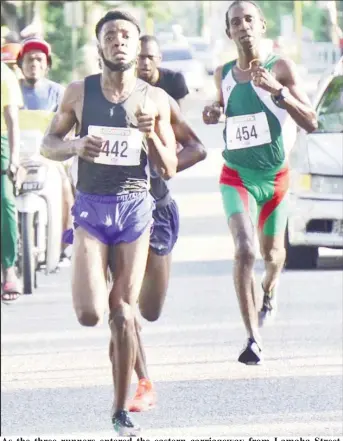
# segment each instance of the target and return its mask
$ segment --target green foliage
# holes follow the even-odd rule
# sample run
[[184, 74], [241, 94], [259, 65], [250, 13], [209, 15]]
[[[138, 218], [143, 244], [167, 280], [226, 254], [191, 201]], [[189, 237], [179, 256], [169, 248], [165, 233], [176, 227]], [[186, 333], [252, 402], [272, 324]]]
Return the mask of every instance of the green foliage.
[[133, 0], [113, 2], [109, 2], [104, 0], [96, 2], [102, 5], [106, 10], [128, 6], [131, 7], [135, 7], [144, 9], [148, 17], [161, 21], [167, 20], [170, 16], [170, 10], [168, 2], [152, 0]]
[[[49, 78], [61, 84], [65, 84], [71, 81], [72, 77], [72, 30], [64, 24], [64, 15], [63, 2], [49, 2], [44, 12], [45, 33], [45, 37], [52, 47], [53, 54], [52, 59], [52, 68], [49, 74]], [[87, 39], [86, 32], [82, 29], [77, 29], [77, 47], [78, 49], [86, 43]], [[77, 51], [76, 67], [82, 62], [82, 55]]]
[[[264, 14], [267, 21], [267, 36], [272, 39], [276, 38], [280, 33], [281, 23], [281, 17], [284, 15], [294, 15], [294, 0], [288, 0], [279, 1], [271, 0], [262, 0], [258, 2]], [[326, 41], [330, 39], [328, 31], [328, 13], [324, 10], [315, 6], [316, 0], [312, 1], [303, 1], [303, 6], [302, 10], [303, 18], [303, 26], [313, 31], [315, 41]]]
[[312, 2], [307, 2], [303, 9], [303, 22], [304, 26], [312, 30], [314, 34], [314, 41], [330, 41], [330, 25], [329, 16], [327, 11], [323, 9], [313, 7]]
[[144, 8], [148, 15], [153, 17], [155, 12], [159, 10], [157, 9], [160, 9], [158, 5], [156, 5], [157, 2], [153, 0], [132, 0], [127, 2], [130, 6], [136, 7], [140, 7]]
[[262, 0], [258, 2], [258, 3], [262, 10], [266, 19], [267, 23], [267, 34], [268, 38], [274, 39], [280, 34], [281, 20], [281, 16], [286, 15], [292, 15], [293, 11], [293, 0], [279, 1]]
[[[47, 2], [41, 2], [42, 15], [45, 26], [45, 37], [52, 47], [53, 55], [53, 64], [49, 76], [54, 81], [65, 84], [72, 80], [72, 30], [64, 24], [64, 5], [65, 1], [49, 1]], [[169, 10], [166, 3], [158, 2], [151, 0], [134, 0], [125, 2], [117, 2], [97, 1], [97, 4], [101, 4], [104, 8], [104, 10], [116, 8], [122, 6], [142, 7], [147, 12], [147, 16], [160, 20], [167, 16]], [[86, 27], [77, 30], [77, 48], [79, 49], [85, 45], [90, 37], [87, 34]], [[83, 57], [82, 51], [77, 51], [76, 67], [81, 65]], [[91, 14], [92, 2], [86, 2], [87, 9]]]
[[[177, 1], [170, 1], [168, 4], [168, 14], [163, 21], [158, 19], [155, 27], [157, 32], [164, 32], [170, 30], [172, 25], [177, 24], [182, 27], [184, 35], [188, 36], [195, 35], [199, 35], [200, 30], [207, 19], [201, 6], [200, 1], [195, 5], [189, 2], [182, 3]], [[165, 8], [168, 2], [160, 2]]]

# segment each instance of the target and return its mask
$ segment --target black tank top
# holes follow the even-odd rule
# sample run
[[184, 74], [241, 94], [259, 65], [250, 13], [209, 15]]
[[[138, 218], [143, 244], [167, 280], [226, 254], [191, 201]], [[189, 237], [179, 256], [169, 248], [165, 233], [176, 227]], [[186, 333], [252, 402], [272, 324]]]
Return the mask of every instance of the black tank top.
[[[180, 83], [180, 74], [174, 72], [167, 69], [159, 69], [159, 73], [160, 73], [158, 81], [153, 85], [162, 89], [174, 99], [179, 99], [184, 97], [188, 92], [181, 75], [181, 86]], [[163, 179], [159, 174], [154, 171], [151, 166], [151, 174], [150, 183], [151, 185], [150, 192], [156, 202], [156, 206], [165, 206], [171, 201], [171, 197], [168, 182]], [[185, 86], [186, 90], [182, 90]]]
[[[137, 128], [137, 121], [135, 114], [139, 104], [144, 102], [148, 89], [150, 86], [138, 78], [135, 88], [127, 99], [121, 103], [115, 104], [108, 101], [104, 96], [101, 87], [101, 73], [84, 78], [84, 97], [80, 136], [83, 137], [88, 134], [88, 127], [92, 125], [96, 126], [126, 128]], [[146, 152], [147, 148], [146, 141], [143, 140], [140, 158], [140, 164], [136, 166], [117, 166], [87, 162], [81, 158], [78, 158], [78, 171], [77, 184], [76, 188], [80, 191], [86, 193], [102, 195], [114, 195], [126, 193], [145, 191], [149, 188], [149, 165]]]

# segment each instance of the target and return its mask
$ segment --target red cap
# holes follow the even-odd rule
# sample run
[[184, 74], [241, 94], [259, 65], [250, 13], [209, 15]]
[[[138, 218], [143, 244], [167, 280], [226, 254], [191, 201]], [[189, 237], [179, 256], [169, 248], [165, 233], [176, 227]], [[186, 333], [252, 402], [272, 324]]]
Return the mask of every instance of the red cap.
[[19, 56], [22, 57], [24, 54], [33, 50], [38, 50], [44, 52], [47, 57], [47, 58], [51, 56], [51, 48], [49, 44], [44, 40], [36, 38], [32, 38], [25, 40], [22, 44], [22, 46], [21, 51]]

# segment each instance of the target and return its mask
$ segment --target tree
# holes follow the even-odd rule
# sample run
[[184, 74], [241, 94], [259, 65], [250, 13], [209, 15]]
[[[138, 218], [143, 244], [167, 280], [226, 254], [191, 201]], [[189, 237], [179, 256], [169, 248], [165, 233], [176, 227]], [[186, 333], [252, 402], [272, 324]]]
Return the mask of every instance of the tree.
[[[72, 71], [73, 63], [71, 57], [72, 50], [71, 46], [72, 40], [72, 31], [70, 27], [66, 26], [64, 12], [64, 2], [60, 1], [54, 1], [47, 4], [44, 11], [45, 33], [45, 38], [51, 44], [53, 51], [53, 65], [49, 75], [50, 78], [55, 81], [61, 83], [69, 83], [72, 79]], [[82, 28], [77, 31], [77, 49], [80, 49], [84, 45], [87, 40], [87, 34], [86, 29]], [[77, 51], [76, 68], [82, 61], [82, 55]]]
[[[313, 36], [315, 41], [330, 41], [330, 24], [327, 10], [319, 7], [315, 4], [318, 3], [314, 0], [310, 1], [303, 1], [303, 26], [313, 31]], [[274, 39], [280, 35], [281, 21], [282, 16], [287, 15], [294, 15], [294, 0], [275, 1], [273, 0], [262, 0], [258, 2], [264, 14], [267, 21], [267, 33], [269, 38]], [[299, 2], [303, 0], [295, 0]], [[343, 2], [336, 2], [339, 4]]]
[[3, 0], [1, 3], [1, 26], [7, 26], [9, 30], [13, 33], [17, 35], [17, 39], [19, 40], [21, 31], [32, 22], [37, 11], [37, 2], [28, 0], [14, 3], [10, 1]]
[[[22, 30], [31, 23], [35, 16], [40, 15], [44, 25], [44, 36], [51, 45], [53, 53], [53, 64], [49, 76], [53, 80], [63, 83], [68, 83], [72, 78], [72, 69], [71, 50], [72, 32], [70, 28], [65, 25], [64, 8], [65, 1], [34, 1], [28, 0], [14, 3], [5, 0], [1, 2], [1, 25], [5, 25], [12, 31], [16, 32], [19, 40], [19, 35]], [[82, 2], [84, 11], [85, 26], [77, 31], [78, 36], [77, 49], [84, 47], [85, 43], [90, 39], [94, 30], [89, 28], [89, 19], [92, 13], [92, 8], [95, 4], [103, 6], [104, 10], [127, 6], [141, 8], [145, 11], [147, 18], [154, 18], [161, 20], [168, 16], [169, 10], [165, 3], [149, 0], [134, 0], [130, 1], [119, 1], [115, 2], [107, 1], [95, 1]], [[82, 51], [78, 51], [77, 54], [76, 66], [81, 65], [83, 61], [83, 56]]]
[[96, 3], [101, 4], [107, 9], [111, 9], [129, 6], [136, 8], [142, 8], [145, 12], [148, 17], [157, 19], [162, 20], [168, 16], [169, 12], [169, 8], [167, 2], [164, 2], [152, 0], [139, 0], [119, 1], [115, 1], [115, 2], [103, 0]]

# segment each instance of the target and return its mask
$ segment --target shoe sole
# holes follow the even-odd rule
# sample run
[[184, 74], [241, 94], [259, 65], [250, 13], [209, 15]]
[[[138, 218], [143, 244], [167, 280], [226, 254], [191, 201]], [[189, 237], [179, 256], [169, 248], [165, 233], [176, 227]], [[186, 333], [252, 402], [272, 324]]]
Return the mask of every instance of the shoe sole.
[[251, 361], [245, 362], [238, 359], [238, 362], [244, 364], [248, 366], [258, 366], [262, 364], [263, 362], [261, 358], [259, 361]]
[[248, 363], [241, 362], [239, 362], [248, 366], [260, 366], [262, 364], [262, 360], [261, 360], [257, 362], [246, 362]]
[[[6, 292], [1, 295], [1, 302], [6, 305], [10, 305], [10, 304], [18, 302], [18, 301], [22, 294], [21, 293], [17, 293], [13, 292], [9, 293]], [[17, 295], [17, 297], [13, 299], [5, 299], [4, 300], [3, 295]]]
[[133, 429], [123, 428], [123, 427], [118, 431], [114, 428], [116, 435], [118, 436], [131, 437], [129, 436], [135, 437], [141, 434], [142, 429], [139, 427]]
[[250, 351], [248, 348], [240, 354], [238, 358], [238, 362], [249, 366], [253, 366], [262, 364], [262, 354], [261, 350], [257, 355], [250, 347]]

